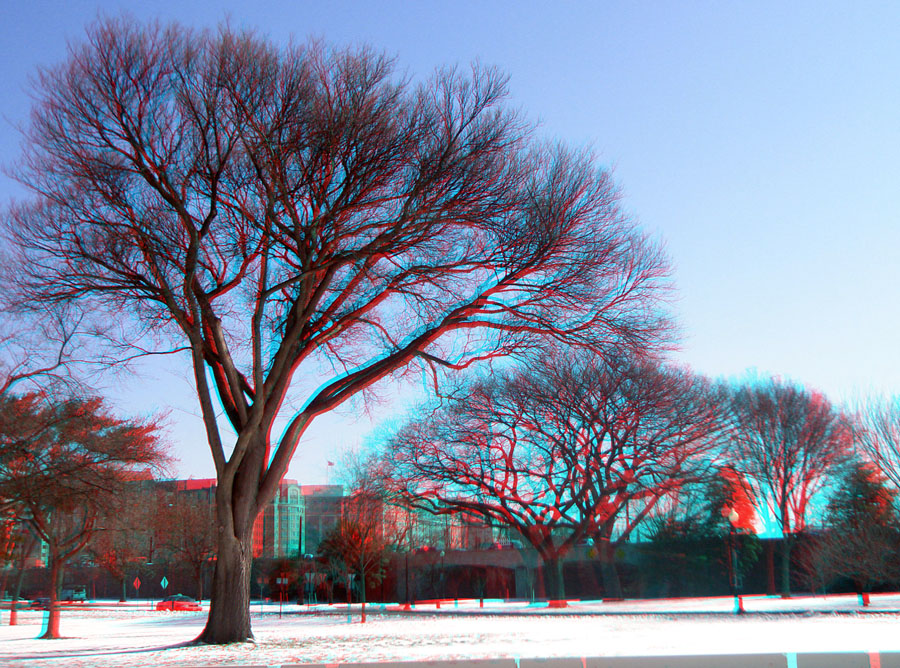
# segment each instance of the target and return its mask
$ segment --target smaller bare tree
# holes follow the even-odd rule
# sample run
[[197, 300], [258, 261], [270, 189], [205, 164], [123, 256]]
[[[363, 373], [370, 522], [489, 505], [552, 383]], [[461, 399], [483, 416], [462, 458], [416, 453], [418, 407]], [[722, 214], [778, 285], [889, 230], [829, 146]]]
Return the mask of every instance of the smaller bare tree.
[[215, 507], [206, 501], [183, 492], [170, 497], [171, 501], [162, 508], [161, 516], [165, 518], [166, 530], [163, 534], [163, 546], [173, 558], [177, 562], [187, 565], [190, 569], [196, 583], [198, 601], [204, 598], [203, 576], [205, 567], [216, 555], [215, 516]]
[[[0, 545], [0, 563], [11, 565], [15, 572], [15, 578], [11, 594], [11, 600], [9, 625], [17, 625], [17, 609], [25, 574], [26, 561], [33, 551], [37, 543], [36, 537], [25, 522], [16, 516], [14, 512], [9, 512], [7, 517], [3, 522], [0, 534], [2, 538], [2, 545]], [[4, 567], [3, 583], [0, 587], [0, 592], [5, 592], [7, 572]]]
[[891, 397], [876, 397], [863, 404], [857, 414], [856, 442], [867, 457], [896, 488], [900, 490], [900, 395]]
[[[467, 513], [515, 531], [542, 557], [547, 597], [563, 606], [562, 560], [580, 539], [594, 535], [608, 564], [614, 529], [620, 529], [616, 540], [623, 540], [662, 498], [699, 476], [704, 454], [714, 447], [721, 429], [716, 394], [706, 380], [646, 361], [612, 355], [601, 359], [569, 349], [532, 359], [527, 367], [471, 385], [451, 401], [448, 407], [406, 426], [387, 446], [385, 474], [410, 503], [434, 513]], [[621, 596], [614, 577], [607, 577], [609, 587]], [[629, 505], [635, 512], [623, 518]]]
[[121, 489], [115, 498], [109, 499], [109, 504], [100, 510], [87, 550], [95, 563], [103, 568], [121, 584], [120, 602], [127, 599], [127, 582], [130, 569], [147, 558], [148, 528], [155, 518], [156, 508], [149, 504], [150, 498], [146, 491], [137, 486]]
[[790, 561], [794, 534], [805, 529], [808, 510], [812, 499], [823, 488], [831, 473], [848, 458], [852, 442], [851, 425], [847, 417], [834, 407], [823, 394], [774, 378], [754, 383], [746, 383], [735, 386], [731, 406], [735, 427], [735, 445], [736, 467], [752, 486], [758, 510], [771, 513], [782, 532], [782, 596], [790, 597]]
[[397, 507], [398, 500], [392, 497], [382, 484], [383, 480], [377, 473], [377, 459], [372, 457], [348, 455], [343, 462], [344, 473], [351, 493], [343, 502], [340, 521], [319, 545], [319, 552], [322, 558], [331, 565], [332, 571], [339, 571], [347, 575], [348, 597], [351, 573], [357, 578], [361, 604], [361, 622], [366, 623], [366, 591], [368, 584], [376, 585], [384, 578], [392, 553], [396, 552], [404, 542], [410, 530], [410, 517], [408, 509]]

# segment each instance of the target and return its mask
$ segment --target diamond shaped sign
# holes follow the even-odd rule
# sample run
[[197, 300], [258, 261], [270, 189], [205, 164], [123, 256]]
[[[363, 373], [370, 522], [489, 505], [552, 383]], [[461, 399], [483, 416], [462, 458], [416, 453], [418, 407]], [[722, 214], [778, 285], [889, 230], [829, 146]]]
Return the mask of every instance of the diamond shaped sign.
[[134, 581], [133, 582], [133, 586], [137, 589], [139, 589], [141, 584], [141, 581], [139, 577], [136, 577]]
[[168, 584], [168, 581], [166, 577], [164, 575], [160, 583], [163, 589], [166, 589]]

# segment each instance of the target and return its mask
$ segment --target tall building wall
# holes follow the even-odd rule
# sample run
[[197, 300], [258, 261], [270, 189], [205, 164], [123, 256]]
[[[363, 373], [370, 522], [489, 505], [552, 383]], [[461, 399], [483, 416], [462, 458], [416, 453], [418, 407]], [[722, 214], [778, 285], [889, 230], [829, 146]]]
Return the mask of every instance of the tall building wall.
[[[305, 554], [316, 554], [322, 540], [340, 521], [343, 514], [355, 512], [353, 506], [342, 485], [301, 485], [293, 480], [283, 480], [275, 496], [255, 520], [253, 531], [253, 557], [283, 559], [296, 559]], [[495, 532], [476, 518], [467, 518], [458, 514], [436, 516], [423, 511], [416, 511], [381, 505], [379, 511], [383, 531], [391, 533], [390, 540], [404, 549], [412, 550], [426, 546], [443, 550], [476, 549], [495, 540]], [[190, 479], [185, 480], [158, 481], [153, 483], [168, 492], [190, 494], [214, 506], [216, 479]]]
[[[253, 557], [297, 559], [305, 552], [305, 542], [304, 499], [301, 486], [295, 480], [283, 480], [275, 496], [257, 518], [253, 528]], [[214, 505], [216, 484], [216, 479], [189, 479], [185, 480], [157, 481], [156, 484], [165, 490], [175, 493], [191, 494]]]

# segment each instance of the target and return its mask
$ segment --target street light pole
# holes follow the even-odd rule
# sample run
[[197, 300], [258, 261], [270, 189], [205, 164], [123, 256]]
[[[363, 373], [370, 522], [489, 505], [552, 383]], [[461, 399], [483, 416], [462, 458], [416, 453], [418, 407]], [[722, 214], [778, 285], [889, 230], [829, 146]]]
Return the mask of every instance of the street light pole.
[[730, 584], [731, 592], [734, 602], [734, 608], [735, 614], [743, 614], [744, 612], [742, 597], [737, 593], [737, 570], [738, 566], [736, 546], [736, 526], [739, 519], [739, 514], [733, 507], [728, 514], [729, 525], [729, 544], [730, 574]]
[[409, 585], [410, 587], [409, 576], [409, 549], [407, 548], [405, 555], [405, 609], [410, 609], [410, 605], [411, 601], [410, 592]]

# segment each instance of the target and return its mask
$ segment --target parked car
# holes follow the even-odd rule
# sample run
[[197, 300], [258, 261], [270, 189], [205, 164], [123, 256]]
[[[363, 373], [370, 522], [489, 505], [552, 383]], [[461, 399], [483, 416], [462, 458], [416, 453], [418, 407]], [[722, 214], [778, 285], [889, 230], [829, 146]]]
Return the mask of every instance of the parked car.
[[87, 595], [86, 597], [87, 590], [85, 585], [71, 585], [62, 589], [60, 600], [70, 602], [83, 602], [87, 600]]
[[194, 599], [185, 595], [177, 594], [165, 598], [156, 605], [156, 611], [163, 611], [168, 610], [173, 611], [202, 611], [202, 605]]
[[50, 606], [50, 601], [49, 597], [39, 597], [31, 601], [29, 607], [31, 609], [45, 610], [49, 610]]
[[21, 597], [14, 601], [11, 597], [3, 600], [0, 604], [0, 609], [11, 609], [15, 602], [16, 609], [22, 609], [30, 607], [30, 601]]

